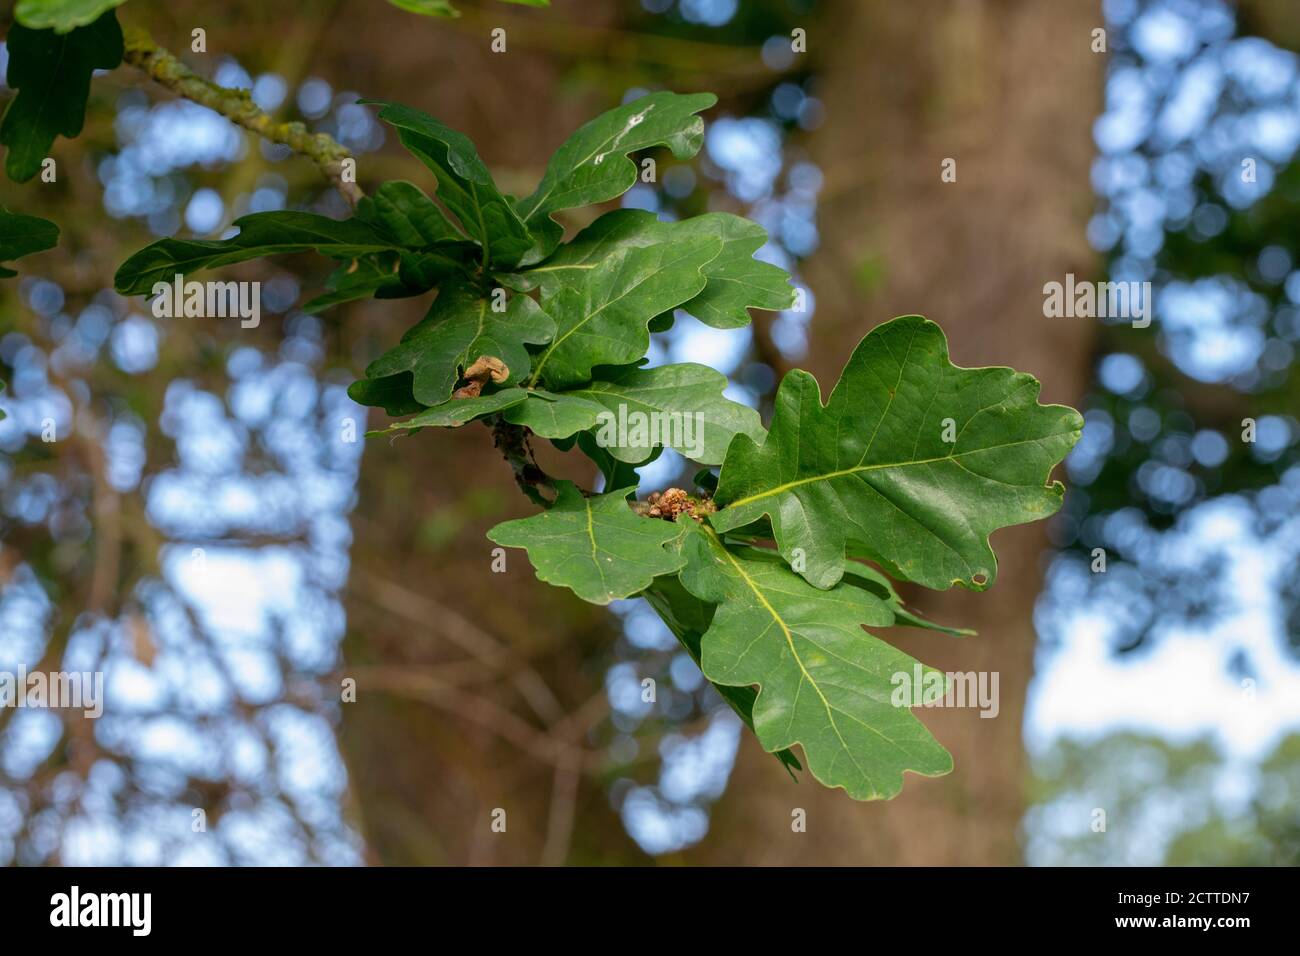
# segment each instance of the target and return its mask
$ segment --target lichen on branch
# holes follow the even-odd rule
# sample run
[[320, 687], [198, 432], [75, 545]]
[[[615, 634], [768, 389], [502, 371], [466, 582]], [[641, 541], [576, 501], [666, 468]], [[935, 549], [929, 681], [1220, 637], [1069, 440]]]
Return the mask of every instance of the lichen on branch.
[[226, 88], [196, 74], [174, 55], [157, 44], [148, 32], [138, 27], [125, 27], [124, 32], [124, 61], [142, 70], [156, 82], [183, 97], [206, 107], [271, 142], [287, 146], [295, 152], [311, 159], [349, 204], [354, 206], [364, 196], [357, 184], [344, 178], [345, 161], [353, 158], [351, 151], [325, 133], [311, 133], [301, 122], [278, 122], [254, 103], [248, 90]]

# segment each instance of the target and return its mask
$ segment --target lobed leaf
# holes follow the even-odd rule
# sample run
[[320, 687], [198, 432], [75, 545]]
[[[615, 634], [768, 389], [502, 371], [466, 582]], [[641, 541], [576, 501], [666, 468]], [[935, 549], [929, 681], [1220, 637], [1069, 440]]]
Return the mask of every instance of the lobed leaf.
[[627, 249], [674, 243], [703, 235], [721, 239], [721, 252], [701, 270], [707, 282], [700, 293], [679, 307], [714, 328], [736, 328], [749, 323], [749, 308], [777, 310], [791, 307], [795, 295], [787, 273], [779, 267], [752, 257], [767, 241], [766, 231], [756, 223], [728, 213], [711, 213], [678, 222], [660, 221], [655, 214], [643, 210], [625, 209], [606, 213], [537, 266], [510, 276], [513, 287], [523, 289], [540, 288], [544, 296], [554, 295], [566, 285], [579, 285], [586, 273]]
[[672, 573], [682, 566], [683, 558], [676, 550], [664, 547], [678, 538], [682, 527], [663, 520], [639, 516], [628, 508], [629, 488], [587, 498], [570, 481], [557, 482], [558, 498], [550, 509], [532, 517], [505, 522], [488, 531], [488, 538], [501, 546], [525, 548], [540, 580], [570, 589], [585, 601], [601, 605], [643, 591], [658, 576]]
[[669, 92], [654, 92], [603, 114], [583, 125], [554, 153], [535, 192], [514, 204], [519, 215], [540, 242], [535, 259], [543, 258], [558, 246], [564, 229], [550, 217], [556, 211], [607, 201], [627, 191], [637, 179], [637, 167], [627, 154], [655, 146], [667, 146], [678, 160], [693, 157], [703, 143], [703, 121], [696, 114], [716, 103], [716, 97], [709, 93], [683, 95]]
[[[686, 650], [698, 667], [701, 663], [701, 642], [714, 617], [716, 606], [701, 600], [685, 589], [677, 578], [665, 576], [656, 579], [643, 596]], [[732, 686], [709, 682], [752, 732], [754, 728], [752, 712], [757, 693], [751, 686]], [[774, 755], [792, 775], [804, 768], [789, 748], [777, 751]]]
[[526, 379], [531, 364], [526, 345], [548, 342], [556, 330], [553, 320], [528, 296], [513, 296], [502, 313], [494, 310], [485, 296], [469, 285], [449, 282], [441, 288], [427, 316], [403, 336], [400, 344], [370, 364], [366, 370], [366, 379], [386, 379], [410, 373], [412, 398], [424, 406], [436, 406], [449, 399], [463, 370], [485, 355], [500, 359], [510, 369], [505, 385]]
[[762, 746], [773, 753], [800, 744], [812, 774], [827, 787], [842, 787], [855, 799], [886, 799], [899, 793], [906, 770], [933, 777], [951, 771], [951, 757], [907, 707], [893, 705], [894, 674], [913, 675], [921, 665], [898, 649], [864, 631], [862, 625], [887, 626], [895, 622], [890, 604], [868, 589], [842, 583], [828, 590], [817, 590], [791, 571], [775, 553], [742, 546], [726, 546], [713, 532], [688, 522], [681, 546], [685, 562], [680, 581], [690, 593], [718, 607], [700, 642], [703, 674], [716, 684], [758, 687], [752, 707], [753, 727]]
[[534, 380], [556, 391], [583, 384], [591, 379], [593, 367], [599, 365], [626, 365], [639, 361], [649, 349], [648, 322], [655, 316], [696, 296], [707, 283], [701, 269], [719, 255], [723, 242], [717, 237], [703, 235], [677, 242], [625, 248], [593, 265], [572, 285], [565, 285], [553, 296], [543, 296], [543, 307], [557, 319], [556, 337], [539, 356], [533, 372]]
[[367, 431], [367, 437], [391, 434], [397, 432], [416, 430], [425, 427], [458, 427], [472, 420], [494, 414], [525, 400], [527, 393], [521, 388], [508, 388], [492, 394], [460, 399], [453, 399], [435, 407], [425, 409], [412, 418], [391, 424], [386, 429]]
[[371, 195], [362, 198], [357, 207], [357, 218], [369, 223], [393, 238], [396, 244], [405, 248], [420, 249], [442, 243], [451, 243], [467, 240], [465, 234], [446, 217], [440, 208], [414, 184], [399, 180], [385, 182]]
[[[56, 224], [40, 218], [9, 212], [0, 206], [0, 264], [57, 246], [59, 230]], [[0, 265], [0, 278], [13, 277], [17, 272]]]
[[412, 375], [408, 372], [380, 378], [363, 378], [353, 382], [348, 389], [348, 396], [358, 404], [371, 407], [382, 407], [389, 416], [414, 415], [425, 410], [427, 406], [423, 405], [414, 399], [412, 392]]
[[9, 178], [17, 182], [29, 181], [39, 170], [57, 136], [76, 137], [82, 130], [92, 74], [97, 69], [114, 69], [123, 57], [123, 37], [114, 12], [107, 12], [92, 23], [61, 33], [14, 23], [5, 39], [9, 58], [5, 83], [18, 92], [8, 105], [0, 125], [0, 143], [7, 147], [6, 170]]
[[217, 267], [269, 255], [313, 251], [332, 257], [350, 259], [391, 249], [394, 243], [367, 223], [357, 219], [339, 221], [312, 213], [286, 210], [251, 214], [235, 220], [234, 224], [240, 231], [235, 237], [222, 240], [186, 240], [170, 238], [159, 240], [132, 255], [119, 267], [114, 280], [117, 291], [123, 295], [149, 294], [158, 282], [171, 283], [176, 274], [186, 275], [197, 270]]
[[996, 579], [996, 561], [987, 538], [996, 529], [1047, 517], [1059, 509], [1064, 488], [1048, 477], [1079, 437], [1083, 420], [1073, 408], [1038, 405], [1039, 381], [1004, 367], [964, 369], [949, 362], [946, 339], [938, 326], [918, 316], [904, 316], [877, 327], [859, 343], [825, 407], [815, 378], [800, 369], [788, 373], [780, 385], [769, 435], [761, 445], [746, 436], [738, 437], [726, 455], [715, 500], [721, 509], [709, 519], [719, 531], [741, 528], [768, 515], [780, 553], [793, 563], [798, 550], [806, 579], [820, 589], [840, 581], [846, 549], [880, 563], [892, 576], [941, 590], [955, 584], [982, 590]]
[[568, 438], [593, 427], [605, 409], [599, 404], [572, 392], [556, 393], [541, 389], [529, 389], [527, 401], [512, 408], [503, 415], [507, 422], [527, 427], [540, 438], [561, 439]]
[[750, 323], [749, 308], [773, 311], [788, 309], [794, 304], [795, 292], [788, 273], [778, 266], [753, 257], [767, 241], [767, 231], [757, 223], [727, 213], [712, 213], [686, 220], [686, 224], [702, 229], [717, 229], [723, 241], [722, 253], [704, 268], [707, 283], [702, 293], [679, 307], [708, 326], [721, 329], [742, 327]]
[[[650, 368], [630, 367], [601, 369], [597, 379], [577, 389], [559, 393], [534, 390], [527, 403], [511, 409], [505, 419], [528, 426], [541, 437], [560, 438], [594, 428], [594, 440], [616, 460], [635, 465], [643, 463], [657, 446], [671, 447], [687, 458], [706, 464], [720, 464], [733, 437], [743, 433], [758, 441], [765, 435], [756, 410], [723, 397], [728, 378], [709, 367], [688, 362]], [[638, 430], [638, 422], [656, 422], [655, 431]], [[630, 423], [631, 427], [619, 428], [619, 422]]]
[[382, 106], [378, 117], [396, 128], [403, 146], [425, 164], [438, 179], [438, 198], [458, 219], [464, 231], [482, 246], [484, 262], [506, 270], [515, 267], [534, 244], [533, 237], [506, 197], [500, 192], [469, 138], [419, 110], [382, 100], [363, 100], [362, 102]]

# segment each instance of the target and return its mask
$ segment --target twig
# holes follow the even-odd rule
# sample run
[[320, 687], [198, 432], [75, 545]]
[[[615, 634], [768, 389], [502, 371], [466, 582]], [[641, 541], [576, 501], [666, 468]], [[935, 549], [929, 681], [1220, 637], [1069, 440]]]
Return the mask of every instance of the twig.
[[586, 750], [580, 743], [563, 739], [538, 729], [488, 698], [473, 694], [439, 680], [425, 672], [406, 668], [378, 666], [354, 669], [350, 672], [360, 677], [366, 688], [424, 702], [447, 711], [488, 730], [538, 761], [562, 768], [583, 767], [598, 758], [598, 754]]
[[550, 507], [553, 502], [541, 493], [540, 488], [546, 488], [554, 494], [556, 490], [555, 481], [538, 466], [527, 444], [528, 431], [525, 427], [507, 422], [501, 415], [496, 415], [487, 420], [493, 432], [494, 445], [513, 469], [517, 485], [530, 500], [544, 508]]
[[351, 151], [326, 134], [309, 132], [301, 122], [278, 122], [252, 102], [250, 91], [223, 87], [197, 75], [171, 53], [158, 45], [146, 30], [129, 26], [124, 32], [125, 47], [124, 60], [140, 69], [161, 85], [183, 97], [204, 106], [272, 142], [287, 146], [295, 152], [310, 158], [350, 205], [355, 206], [364, 195], [356, 183], [344, 179], [344, 162], [353, 158]]
[[[405, 618], [413, 624], [434, 628], [446, 638], [459, 646], [495, 672], [508, 675], [520, 693], [542, 720], [551, 725], [561, 719], [564, 711], [554, 693], [542, 678], [514, 649], [451, 608], [426, 595], [416, 594], [397, 583], [358, 567], [353, 573], [353, 585], [368, 589], [373, 594], [376, 606]], [[354, 591], [364, 598], [365, 592], [354, 586]]]
[[540, 859], [541, 866], [556, 867], [564, 865], [571, 849], [573, 828], [580, 782], [580, 761], [570, 758], [566, 755], [561, 756], [555, 767], [545, 840]]

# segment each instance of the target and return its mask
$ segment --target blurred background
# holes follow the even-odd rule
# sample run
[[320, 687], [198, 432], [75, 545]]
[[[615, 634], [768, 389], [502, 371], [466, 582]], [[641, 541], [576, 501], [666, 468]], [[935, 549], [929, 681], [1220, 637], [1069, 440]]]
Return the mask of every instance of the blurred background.
[[[434, 185], [358, 98], [398, 98], [470, 134], [506, 192], [527, 193], [562, 138], [592, 115], [651, 89], [717, 92], [703, 151], [690, 163], [659, 155], [659, 181], [634, 187], [621, 202], [674, 218], [722, 208], [760, 221], [772, 239], [760, 255], [785, 266], [808, 291], [809, 308], [724, 333], [684, 316], [652, 348], [654, 361], [704, 361], [730, 375], [732, 397], [765, 410], [780, 374], [798, 364], [829, 388], [858, 338], [892, 315], [921, 312], [944, 326], [958, 365], [1009, 364], [1041, 378], [1044, 397], [1085, 411], [1085, 435], [1062, 469], [1069, 493], [1055, 520], [994, 535], [1002, 573], [989, 594], [906, 592], [935, 619], [980, 630], [977, 639], [885, 632], [908, 652], [942, 669], [999, 671], [1001, 704], [995, 720], [968, 709], [920, 711], [957, 765], [946, 778], [909, 778], [896, 801], [865, 805], [786, 774], [737, 723], [655, 615], [638, 600], [598, 609], [537, 581], [520, 554], [494, 575], [485, 528], [529, 511], [483, 428], [368, 442], [345, 387], [425, 311], [426, 299], [350, 302], [311, 318], [296, 307], [323, 289], [330, 261], [299, 255], [229, 267], [225, 277], [261, 280], [263, 323], [162, 319], [110, 290], [116, 265], [156, 236], [220, 237], [242, 213], [291, 207], [347, 215], [313, 166], [148, 83], [126, 65], [95, 80], [84, 135], [55, 143], [58, 183], [0, 184], [0, 205], [57, 221], [62, 239], [0, 288], [0, 669], [104, 671], [108, 704], [98, 721], [55, 710], [0, 709], [0, 864], [1294, 864], [1300, 862], [1300, 378], [1294, 373], [1300, 318], [1300, 23], [1289, 0], [950, 0], [922, 5], [872, 0], [555, 0], [549, 11], [465, 0], [455, 21], [417, 17], [378, 0], [128, 2], [119, 14], [180, 55], [196, 26], [207, 30], [208, 54], [183, 54], [197, 72], [251, 93], [263, 109], [329, 133], [357, 153], [361, 186], [399, 178]], [[1043, 286], [1066, 277], [1151, 281], [1156, 309], [1151, 327], [1043, 315]], [[680, 479], [684, 463], [670, 451], [643, 470], [643, 492]], [[547, 469], [590, 480], [582, 464], [553, 454]], [[493, 28], [506, 28], [507, 53], [489, 51]], [[808, 832], [791, 832], [792, 809], [805, 808]], [[641, 701], [642, 678], [657, 679], [657, 701]], [[343, 679], [356, 680], [356, 702], [340, 701]], [[806, 53], [791, 52], [791, 31], [805, 30]]]

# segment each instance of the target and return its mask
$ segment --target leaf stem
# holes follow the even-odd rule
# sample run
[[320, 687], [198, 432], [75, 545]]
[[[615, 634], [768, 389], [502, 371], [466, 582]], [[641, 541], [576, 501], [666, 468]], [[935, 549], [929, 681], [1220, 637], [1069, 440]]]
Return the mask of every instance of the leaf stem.
[[[558, 491], [555, 478], [546, 473], [538, 464], [528, 441], [531, 431], [525, 426], [507, 422], [500, 413], [483, 420], [492, 430], [494, 445], [513, 469], [516, 481], [522, 491], [530, 500], [544, 508], [550, 508]], [[591, 498], [596, 493], [583, 486], [574, 484], [584, 498]], [[540, 493], [542, 488], [549, 490], [553, 496], [549, 499]]]
[[204, 106], [272, 142], [287, 146], [295, 152], [312, 160], [325, 177], [352, 207], [364, 196], [356, 182], [344, 180], [344, 161], [353, 158], [351, 151], [326, 134], [309, 132], [302, 122], [277, 122], [253, 102], [249, 91], [223, 87], [198, 75], [171, 53], [157, 44], [147, 31], [137, 27], [125, 27], [124, 32], [124, 61], [140, 69], [156, 82], [183, 97]]
[[507, 422], [501, 414], [490, 417], [486, 422], [492, 430], [494, 445], [513, 469], [516, 482], [522, 492], [533, 502], [544, 508], [549, 508], [553, 502], [541, 493], [540, 488], [548, 488], [554, 496], [556, 492], [555, 481], [538, 466], [527, 443], [528, 431], [526, 427]]

